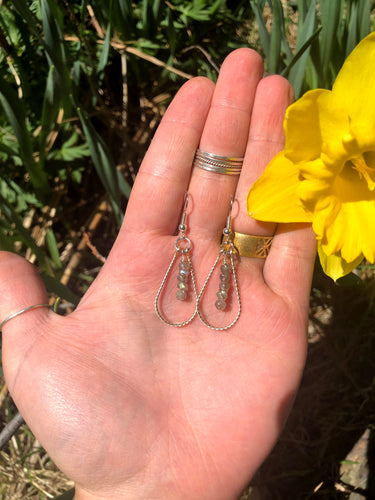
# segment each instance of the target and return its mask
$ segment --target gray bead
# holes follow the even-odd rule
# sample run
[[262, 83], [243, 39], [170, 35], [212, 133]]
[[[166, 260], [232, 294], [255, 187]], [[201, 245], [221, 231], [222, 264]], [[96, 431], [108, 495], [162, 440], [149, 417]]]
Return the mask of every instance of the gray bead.
[[184, 290], [188, 290], [188, 284], [184, 282], [180, 281], [182, 282], [179, 282], [177, 286], [179, 288], [177, 289]]
[[219, 310], [224, 310], [226, 306], [226, 302], [223, 300], [217, 300], [215, 303], [216, 308]]
[[225, 291], [229, 290], [230, 286], [228, 282], [220, 282], [219, 286], [219, 290], [223, 290]]
[[177, 279], [178, 281], [187, 282], [188, 280], [189, 275], [187, 274], [183, 274], [180, 273], [177, 275]]
[[182, 301], [186, 299], [187, 298], [187, 294], [186, 290], [177, 290], [176, 295], [176, 297], [177, 299]]
[[189, 276], [189, 272], [185, 270], [180, 270], [178, 274], [180, 277], [181, 275], [181, 281], [183, 276], [184, 278], [185, 276], [186, 281], [187, 280]]
[[229, 272], [229, 274], [231, 270], [231, 266], [227, 264], [222, 264], [221, 267], [221, 272], [224, 273]]
[[227, 291], [223, 290], [220, 290], [217, 294], [218, 299], [221, 300], [226, 300], [228, 296], [228, 295]]
[[186, 261], [181, 261], [179, 265], [179, 269], [182, 270], [188, 271], [190, 270], [190, 266], [188, 262]]
[[221, 273], [220, 276], [220, 280], [223, 282], [225, 282], [229, 281], [230, 277], [230, 274], [228, 273]]

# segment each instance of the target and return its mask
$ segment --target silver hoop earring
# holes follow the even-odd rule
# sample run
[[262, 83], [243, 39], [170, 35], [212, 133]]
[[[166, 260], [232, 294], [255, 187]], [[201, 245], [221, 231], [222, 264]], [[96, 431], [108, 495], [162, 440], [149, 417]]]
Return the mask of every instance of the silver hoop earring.
[[196, 307], [193, 313], [186, 321], [174, 323], [166, 318], [162, 313], [160, 309], [160, 298], [165, 285], [175, 262], [180, 254], [179, 271], [177, 275], [177, 281], [176, 300], [180, 301], [184, 301], [188, 298], [190, 282], [192, 284], [196, 301], [197, 299], [197, 289], [195, 276], [190, 256], [190, 252], [192, 248], [192, 242], [185, 234], [187, 230], [187, 226], [186, 221], [189, 196], [186, 192], [183, 212], [179, 226], [179, 233], [174, 245], [175, 251], [171, 261], [156, 295], [154, 306], [155, 306], [155, 311], [160, 320], [170, 326], [181, 327], [188, 325], [193, 320], [197, 313]]
[[[231, 227], [233, 197], [231, 197], [230, 210], [225, 228], [224, 227], [219, 253], [205, 281], [197, 299], [197, 314], [202, 323], [211, 329], [218, 331], [223, 331], [228, 329], [235, 325], [239, 318], [241, 313], [241, 302], [238, 281], [235, 264], [236, 254], [237, 253], [233, 243], [233, 234]], [[209, 282], [213, 274], [221, 259], [222, 259], [219, 288], [215, 304], [217, 311], [225, 311], [227, 304], [226, 304], [231, 284], [233, 282], [238, 305], [238, 311], [236, 316], [233, 321], [229, 324], [221, 327], [210, 324], [204, 316], [201, 309], [202, 298]]]

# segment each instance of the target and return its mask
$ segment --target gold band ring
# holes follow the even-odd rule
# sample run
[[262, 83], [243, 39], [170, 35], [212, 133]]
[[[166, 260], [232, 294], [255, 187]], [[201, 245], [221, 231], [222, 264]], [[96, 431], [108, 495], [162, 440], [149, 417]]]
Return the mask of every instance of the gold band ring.
[[51, 308], [50, 304], [46, 303], [41, 303], [43, 304], [38, 304], [27, 307], [19, 311], [14, 313], [9, 316], [4, 320], [0, 323], [0, 330], [2, 330], [2, 328], [7, 322], [16, 317], [26, 312], [30, 311], [34, 309], [45, 307]]
[[198, 149], [195, 155], [193, 165], [202, 169], [216, 173], [230, 175], [240, 175], [243, 163], [244, 157], [230, 157], [218, 155], [212, 153], [208, 153]]
[[240, 256], [244, 257], [261, 258], [265, 259], [268, 255], [272, 244], [273, 237], [257, 236], [233, 232], [233, 243]]

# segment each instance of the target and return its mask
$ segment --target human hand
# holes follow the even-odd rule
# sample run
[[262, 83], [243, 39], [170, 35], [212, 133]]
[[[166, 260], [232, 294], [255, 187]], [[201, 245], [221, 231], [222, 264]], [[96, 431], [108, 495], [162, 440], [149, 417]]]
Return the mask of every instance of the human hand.
[[[216, 86], [205, 78], [192, 79], [183, 86], [168, 109], [139, 171], [119, 236], [98, 277], [73, 313], [63, 318], [44, 308], [32, 310], [9, 321], [3, 328], [3, 363], [8, 387], [22, 415], [57, 465], [76, 483], [76, 499], [158, 499], [236, 499], [276, 442], [298, 387], [305, 360], [308, 301], [316, 241], [309, 226], [263, 224], [250, 219], [246, 213], [246, 194], [267, 163], [283, 146], [282, 116], [292, 99], [290, 85], [278, 75], [262, 79], [263, 66], [259, 55], [248, 49], [238, 49], [225, 60]], [[237, 323], [228, 331], [216, 332], [203, 325], [197, 317], [186, 327], [176, 329], [163, 323], [154, 312], [154, 299], [174, 251], [175, 234], [186, 190], [189, 194], [188, 236], [193, 243], [192, 258], [199, 291], [218, 254], [221, 234], [228, 214], [231, 194], [235, 198], [232, 227], [240, 233], [275, 236], [268, 259], [241, 258], [237, 271], [243, 311]], [[33, 304], [47, 302], [46, 292], [33, 267], [16, 255], [0, 252], [0, 319]], [[191, 167], [197, 147], [205, 151], [228, 156], [246, 156], [240, 177], [222, 175]], [[188, 318], [195, 302], [180, 303], [168, 290], [162, 300], [167, 317]], [[235, 299], [227, 312], [207, 313], [214, 321], [222, 315], [224, 324], [235, 316]], [[204, 304], [214, 303], [218, 279], [203, 296]], [[169, 280], [174, 291], [176, 282], [174, 273]]]

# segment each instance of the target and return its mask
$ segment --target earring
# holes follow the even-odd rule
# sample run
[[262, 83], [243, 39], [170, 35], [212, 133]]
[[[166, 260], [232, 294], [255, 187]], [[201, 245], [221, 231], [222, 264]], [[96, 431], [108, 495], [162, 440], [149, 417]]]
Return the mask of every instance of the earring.
[[179, 271], [177, 275], [177, 281], [176, 300], [183, 301], [188, 298], [189, 285], [189, 281], [192, 281], [195, 298], [197, 298], [197, 290], [195, 276], [189, 252], [191, 251], [192, 245], [191, 241], [185, 234], [187, 227], [186, 222], [189, 197], [186, 192], [183, 211], [179, 228], [179, 233], [174, 245], [175, 249], [174, 255], [165, 274], [156, 296], [155, 301], [155, 311], [160, 320], [161, 320], [168, 325], [176, 327], [182, 327], [187, 325], [193, 320], [197, 313], [196, 307], [193, 314], [188, 320], [178, 323], [174, 323], [165, 318], [161, 312], [159, 307], [161, 294], [175, 262], [179, 255], [182, 255], [179, 264]]
[[[224, 229], [218, 257], [216, 259], [206, 279], [197, 299], [197, 314], [201, 321], [208, 327], [214, 330], [223, 331], [232, 327], [239, 319], [241, 312], [241, 303], [235, 263], [236, 250], [233, 243], [233, 234], [231, 228], [233, 197], [231, 197], [230, 210], [225, 228]], [[213, 273], [218, 264], [221, 259], [222, 259], [219, 289], [217, 293], [217, 299], [215, 303], [216, 308], [220, 311], [226, 310], [226, 303], [230, 288], [230, 282], [233, 282], [236, 294], [238, 305], [238, 311], [236, 316], [232, 322], [226, 326], [218, 327], [211, 325], [204, 317], [200, 307], [202, 297]]]

